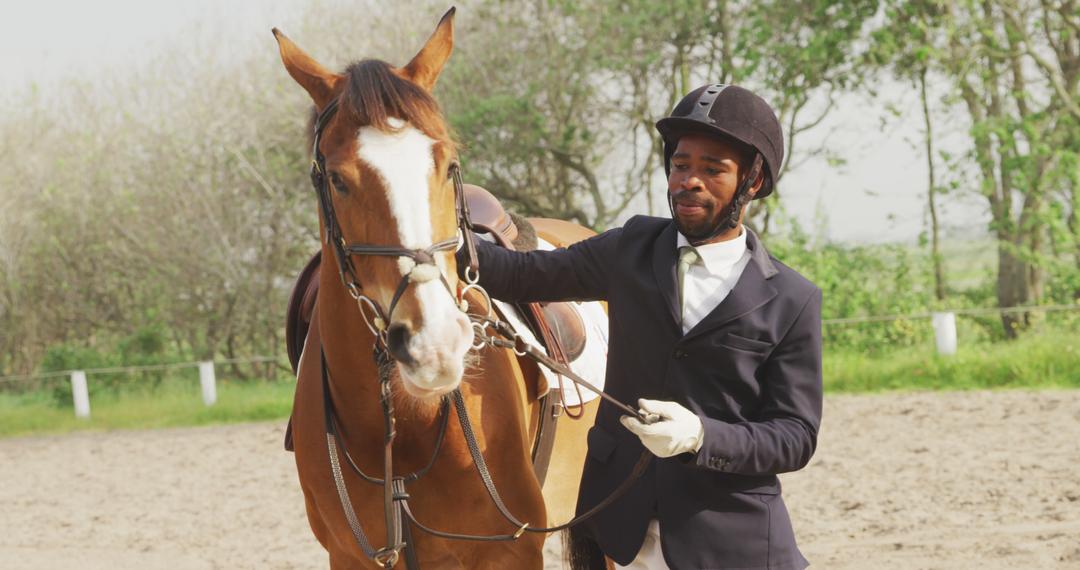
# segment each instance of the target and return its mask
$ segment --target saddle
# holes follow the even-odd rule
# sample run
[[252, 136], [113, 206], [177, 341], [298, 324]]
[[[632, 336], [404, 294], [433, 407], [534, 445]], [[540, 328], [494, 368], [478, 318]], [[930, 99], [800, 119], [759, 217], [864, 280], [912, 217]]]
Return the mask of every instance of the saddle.
[[[508, 213], [491, 193], [479, 186], [464, 184], [463, 189], [474, 227], [478, 232], [491, 234], [498, 244], [508, 249], [527, 251], [536, 249], [538, 245], [535, 228], [525, 219]], [[548, 328], [565, 357], [567, 363], [575, 361], [584, 352], [586, 340], [586, 330], [584, 320], [572, 303], [558, 302], [560, 303], [536, 303], [542, 316], [530, 323], [534, 329]], [[542, 338], [544, 334], [537, 334], [538, 338]]]
[[[584, 320], [572, 303], [525, 303], [520, 310], [537, 338], [545, 344], [548, 354], [563, 364], [568, 364], [581, 356], [585, 349], [587, 334]], [[493, 195], [479, 186], [463, 184], [464, 195], [473, 226], [478, 233], [489, 233], [497, 244], [512, 250], [532, 250], [538, 247], [536, 230], [526, 219], [507, 212]], [[314, 254], [299, 274], [289, 298], [286, 323], [286, 341], [288, 355], [294, 374], [297, 372], [318, 295], [321, 254], [321, 250]], [[555, 423], [563, 408], [558, 390], [547, 390], [542, 399], [540, 424], [534, 441], [533, 462], [538, 479], [543, 482], [554, 441]], [[291, 417], [285, 435], [285, 450], [293, 451]]]

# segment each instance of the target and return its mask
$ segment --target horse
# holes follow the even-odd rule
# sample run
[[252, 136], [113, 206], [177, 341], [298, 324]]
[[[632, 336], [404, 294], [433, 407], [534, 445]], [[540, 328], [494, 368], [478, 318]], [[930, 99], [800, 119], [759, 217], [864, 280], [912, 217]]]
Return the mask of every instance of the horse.
[[[372, 58], [353, 63], [340, 73], [330, 72], [275, 27], [274, 33], [285, 70], [309, 95], [317, 113], [313, 176], [326, 190], [320, 204], [321, 265], [318, 269], [320, 287], [299, 362], [291, 428], [298, 477], [311, 530], [328, 554], [331, 569], [395, 567], [401, 544], [407, 542], [418, 565], [436, 568], [542, 568], [544, 535], [512, 527], [491, 499], [462, 426], [447, 416], [470, 416], [474, 440], [507, 511], [532, 526], [543, 526], [572, 517], [586, 449], [586, 438], [599, 401], [585, 403], [580, 421], [558, 421], [550, 467], [543, 487], [534, 473], [530, 450], [542, 413], [537, 397], [543, 382], [536, 364], [507, 348], [474, 346], [474, 328], [463, 309], [483, 313], [487, 300], [459, 278], [454, 250], [458, 243], [460, 203], [455, 191], [457, 148], [432, 91], [453, 49], [453, 8], [444, 15], [422, 49], [402, 68]], [[588, 230], [565, 222], [537, 224], [543, 237], [560, 247], [591, 235]], [[514, 540], [456, 540], [419, 531], [417, 525], [444, 532], [481, 536], [500, 535]], [[403, 539], [390, 512], [404, 496], [408, 500]], [[373, 484], [358, 473], [382, 475], [395, 484]], [[392, 359], [373, 359], [373, 349], [381, 344]], [[447, 404], [456, 389], [462, 407]], [[383, 406], [393, 407], [393, 420], [388, 420]], [[355, 473], [345, 467], [346, 460], [355, 463]]]

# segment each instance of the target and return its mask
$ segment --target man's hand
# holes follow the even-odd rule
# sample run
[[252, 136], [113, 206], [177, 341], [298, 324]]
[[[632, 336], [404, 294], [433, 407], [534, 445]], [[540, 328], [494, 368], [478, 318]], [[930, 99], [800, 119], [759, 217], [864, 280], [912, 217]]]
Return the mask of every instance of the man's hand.
[[655, 414], [660, 417], [659, 421], [646, 425], [636, 418], [624, 415], [619, 421], [630, 431], [639, 437], [643, 445], [658, 457], [664, 458], [687, 452], [698, 452], [703, 442], [704, 430], [700, 417], [676, 402], [639, 399], [639, 408], [643, 415]]

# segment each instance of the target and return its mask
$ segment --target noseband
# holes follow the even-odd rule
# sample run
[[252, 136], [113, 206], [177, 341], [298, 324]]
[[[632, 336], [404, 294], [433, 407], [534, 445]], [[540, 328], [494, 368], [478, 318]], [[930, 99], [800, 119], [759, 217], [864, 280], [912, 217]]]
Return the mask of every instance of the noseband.
[[[411, 283], [422, 283], [438, 277], [462, 311], [466, 310], [461, 296], [455, 294], [445, 276], [436, 266], [434, 255], [439, 252], [454, 251], [460, 245], [465, 247], [469, 262], [470, 284], [474, 284], [478, 269], [473, 229], [464, 195], [459, 163], [455, 160], [448, 168], [448, 177], [454, 185], [456, 218], [459, 235], [435, 243], [423, 249], [409, 249], [404, 247], [347, 242], [336, 214], [330, 193], [329, 174], [326, 169], [325, 157], [319, 148], [324, 130], [338, 109], [340, 99], [334, 98], [318, 116], [315, 122], [312, 155], [311, 180], [318, 197], [326, 229], [326, 238], [333, 248], [341, 280], [346, 289], [357, 302], [366, 323], [377, 339], [377, 344], [386, 345], [386, 332], [396, 305]], [[412, 262], [401, 266], [404, 271], [387, 310], [365, 294], [358, 278], [352, 259], [353, 255], [394, 257]]]

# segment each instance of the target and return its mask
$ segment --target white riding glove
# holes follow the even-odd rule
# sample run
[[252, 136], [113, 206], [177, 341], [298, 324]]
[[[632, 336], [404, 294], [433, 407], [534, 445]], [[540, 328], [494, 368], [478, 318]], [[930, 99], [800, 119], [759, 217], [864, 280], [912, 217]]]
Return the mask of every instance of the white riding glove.
[[704, 430], [700, 417], [676, 402], [639, 399], [640, 411], [644, 414], [656, 414], [661, 418], [653, 424], [645, 424], [636, 418], [624, 415], [619, 421], [630, 431], [639, 437], [643, 445], [658, 457], [664, 458], [687, 452], [697, 452], [703, 444]]

